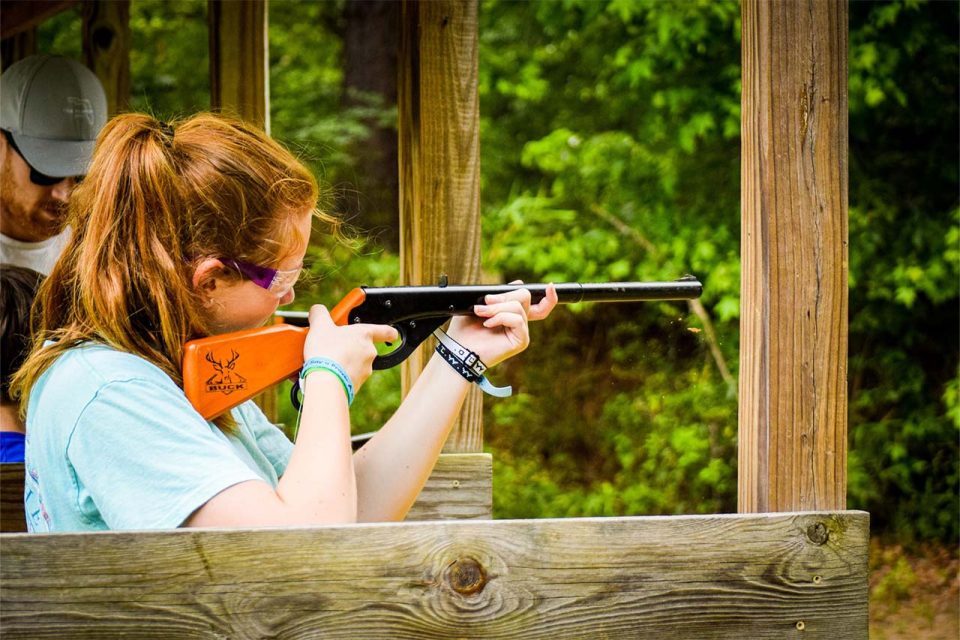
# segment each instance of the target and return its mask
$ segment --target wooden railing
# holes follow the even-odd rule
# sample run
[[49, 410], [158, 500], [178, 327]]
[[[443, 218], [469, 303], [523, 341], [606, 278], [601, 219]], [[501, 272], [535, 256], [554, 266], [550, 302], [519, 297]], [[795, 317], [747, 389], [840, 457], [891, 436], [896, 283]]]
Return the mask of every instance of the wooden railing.
[[116, 637], [185, 638], [648, 638], [868, 638], [867, 595], [868, 513], [840, 512], [506, 521], [446, 521], [261, 530], [192, 530], [31, 535], [3, 534], [0, 568], [0, 625], [4, 638], [109, 638]]

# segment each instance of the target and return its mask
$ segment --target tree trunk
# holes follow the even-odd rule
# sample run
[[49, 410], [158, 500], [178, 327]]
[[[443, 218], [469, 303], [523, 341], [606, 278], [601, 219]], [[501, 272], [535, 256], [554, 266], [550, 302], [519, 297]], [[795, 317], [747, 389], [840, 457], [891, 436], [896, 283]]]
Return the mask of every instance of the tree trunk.
[[[375, 107], [378, 112], [395, 110], [397, 102], [397, 59], [399, 24], [399, 3], [389, 0], [349, 0], [344, 5], [343, 18], [344, 74], [343, 103], [345, 107]], [[349, 194], [341, 205], [345, 214], [351, 217], [355, 225], [375, 235], [385, 248], [395, 252], [399, 251], [398, 186], [398, 152], [397, 129], [392, 117], [386, 126], [382, 117], [371, 115], [363, 120], [369, 128], [369, 136], [357, 145], [353, 153], [355, 160], [355, 175], [352, 181], [356, 191]]]

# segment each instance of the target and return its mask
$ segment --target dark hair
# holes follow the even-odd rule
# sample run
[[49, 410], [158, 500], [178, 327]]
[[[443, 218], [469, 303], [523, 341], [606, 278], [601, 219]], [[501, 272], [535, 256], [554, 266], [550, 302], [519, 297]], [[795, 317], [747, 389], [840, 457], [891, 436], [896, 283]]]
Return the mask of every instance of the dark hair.
[[43, 275], [33, 270], [3, 263], [0, 267], [0, 330], [2, 330], [2, 342], [0, 342], [0, 365], [2, 365], [2, 399], [5, 403], [14, 401], [9, 394], [9, 384], [11, 376], [21, 366], [31, 346], [30, 325], [31, 307], [40, 284], [43, 279]]

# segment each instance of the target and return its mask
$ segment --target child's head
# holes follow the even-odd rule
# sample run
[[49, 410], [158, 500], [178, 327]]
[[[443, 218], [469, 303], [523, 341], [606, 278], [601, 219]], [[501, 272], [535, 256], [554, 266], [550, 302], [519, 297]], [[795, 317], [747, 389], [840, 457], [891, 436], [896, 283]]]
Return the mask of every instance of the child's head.
[[[238, 120], [204, 113], [168, 125], [142, 114], [127, 114], [111, 119], [100, 134], [89, 172], [71, 198], [67, 220], [75, 233], [40, 293], [40, 333], [36, 340], [57, 340], [56, 346], [34, 353], [19, 380], [27, 389], [61, 351], [84, 340], [95, 340], [142, 356], [159, 366], [179, 383], [182, 346], [188, 339], [225, 329], [210, 312], [209, 286], [259, 281], [257, 267], [268, 270], [289, 270], [302, 259], [309, 237], [309, 216], [315, 209], [319, 189], [313, 176], [291, 153], [260, 131]], [[283, 296], [274, 297], [271, 303], [274, 309]], [[333, 219], [316, 213], [328, 223]]]
[[0, 400], [4, 404], [12, 403], [9, 388], [10, 378], [23, 362], [29, 350], [30, 344], [30, 319], [31, 307], [43, 275], [30, 269], [18, 266], [3, 264], [0, 268], [0, 333], [0, 365], [2, 365], [2, 394]]

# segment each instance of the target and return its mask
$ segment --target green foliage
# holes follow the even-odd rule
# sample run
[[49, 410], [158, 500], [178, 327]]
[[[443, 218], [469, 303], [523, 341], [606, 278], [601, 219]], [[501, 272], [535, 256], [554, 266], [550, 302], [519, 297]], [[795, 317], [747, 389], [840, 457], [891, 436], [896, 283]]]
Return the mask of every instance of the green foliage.
[[130, 56], [131, 78], [130, 110], [150, 113], [163, 121], [190, 115], [196, 112], [210, 109], [209, 57], [207, 30], [207, 3], [203, 0], [180, 0], [173, 2], [162, 0], [134, 0], [131, 4], [130, 24], [132, 39]]
[[343, 48], [341, 39], [343, 2], [318, 2], [310, 0], [279, 0], [271, 3], [269, 28], [270, 48], [271, 121], [273, 135], [298, 151], [303, 159], [328, 186], [321, 202], [326, 209], [339, 212], [352, 209], [344, 201], [364, 198], [355, 190], [357, 165], [356, 151], [371, 134], [371, 123], [396, 126], [396, 105], [384, 105], [382, 99], [372, 95], [354, 96], [355, 100], [346, 107], [343, 94]]
[[[485, 209], [486, 264], [509, 278], [562, 281], [673, 279], [694, 272], [705, 283], [704, 303], [722, 335], [719, 346], [728, 365], [736, 360], [739, 276], [739, 194], [738, 171], [739, 94], [739, 8], [736, 3], [566, 2], [562, 12], [552, 3], [487, 2], [482, 6], [480, 72]], [[696, 319], [680, 304], [649, 304], [620, 308], [593, 308], [571, 316], [563, 309], [537, 337], [515, 385], [529, 394], [525, 401], [493, 404], [487, 425], [488, 439], [496, 454], [495, 505], [497, 514], [523, 517], [735, 511], [736, 479], [736, 400], [710, 356]], [[504, 486], [519, 481], [526, 488]]]
[[[129, 110], [148, 113], [165, 120], [210, 109], [209, 61], [207, 29], [206, 0], [133, 0], [130, 9], [131, 48], [130, 55], [131, 91]], [[82, 24], [82, 5], [57, 14], [38, 28], [38, 51], [62, 55], [83, 61], [81, 34]]]
[[851, 506], [869, 509], [874, 529], [892, 531], [903, 539], [924, 538], [957, 539], [960, 483], [957, 403], [960, 308], [960, 231], [958, 139], [958, 4], [909, 2], [850, 4], [850, 112], [850, 429], [849, 492]]

